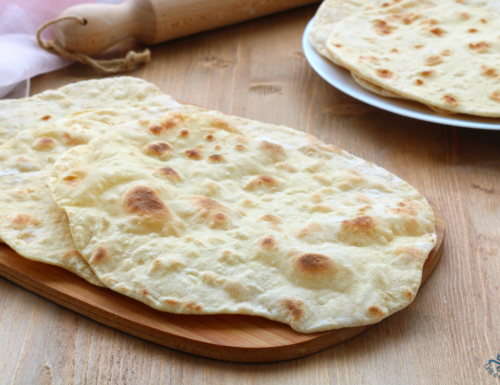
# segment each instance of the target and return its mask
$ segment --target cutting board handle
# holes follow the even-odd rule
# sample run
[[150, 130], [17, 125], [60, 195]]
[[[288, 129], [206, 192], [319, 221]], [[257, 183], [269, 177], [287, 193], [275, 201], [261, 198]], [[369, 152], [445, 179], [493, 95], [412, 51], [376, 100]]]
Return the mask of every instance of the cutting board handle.
[[316, 2], [319, 0], [268, 0], [264, 1], [248, 0], [128, 0], [119, 5], [99, 4], [83, 4], [68, 8], [60, 16], [74, 16], [81, 17], [87, 22], [83, 25], [74, 20], [66, 20], [54, 25], [54, 38], [59, 45], [71, 52], [76, 52], [92, 55], [99, 53], [128, 37], [133, 37], [143, 44], [150, 45], [188, 35], [240, 22]]

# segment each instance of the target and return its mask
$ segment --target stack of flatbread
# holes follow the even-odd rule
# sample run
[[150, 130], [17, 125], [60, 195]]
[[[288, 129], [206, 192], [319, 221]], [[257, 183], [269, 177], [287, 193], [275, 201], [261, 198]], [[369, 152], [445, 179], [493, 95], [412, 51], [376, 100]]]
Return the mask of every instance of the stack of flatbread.
[[490, 117], [500, 117], [500, 25], [496, 22], [500, 15], [500, 3], [496, 0], [325, 0], [318, 10], [309, 36], [311, 44], [322, 55], [336, 64], [350, 70], [355, 80], [363, 87], [382, 96], [414, 100], [424, 104], [441, 114], [455, 114], [460, 113]]
[[420, 286], [423, 264], [436, 242], [433, 212], [425, 198], [410, 185], [383, 169], [294, 129], [261, 123], [179, 103], [142, 80], [124, 77], [79, 83], [21, 101], [0, 103], [4, 143], [0, 147], [0, 238], [23, 257], [63, 267], [94, 284], [104, 286], [163, 311], [186, 314], [251, 314], [286, 323], [299, 332], [308, 333], [375, 323], [410, 304]]

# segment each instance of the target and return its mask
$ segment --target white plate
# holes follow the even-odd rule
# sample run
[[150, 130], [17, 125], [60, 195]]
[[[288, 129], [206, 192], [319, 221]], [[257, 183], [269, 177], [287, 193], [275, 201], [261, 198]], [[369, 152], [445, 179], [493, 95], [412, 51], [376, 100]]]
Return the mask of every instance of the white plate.
[[303, 35], [303, 47], [306, 58], [315, 71], [325, 80], [336, 88], [357, 99], [371, 105], [397, 114], [421, 120], [442, 124], [479, 129], [500, 130], [500, 118], [490, 118], [475, 116], [463, 115], [463, 114], [447, 116], [439, 115], [425, 106], [419, 103], [402, 99], [386, 98], [373, 93], [358, 85], [352, 77], [349, 71], [342, 67], [336, 65], [331, 62], [317, 53], [311, 45], [308, 38], [314, 19], [314, 17], [308, 24]]

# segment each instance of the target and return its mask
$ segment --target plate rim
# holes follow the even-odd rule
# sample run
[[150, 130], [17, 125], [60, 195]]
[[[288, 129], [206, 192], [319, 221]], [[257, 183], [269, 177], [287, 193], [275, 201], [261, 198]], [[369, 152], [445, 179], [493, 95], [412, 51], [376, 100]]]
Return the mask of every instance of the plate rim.
[[324, 72], [320, 65], [324, 63], [328, 65], [343, 71], [349, 71], [342, 67], [332, 63], [315, 51], [309, 41], [309, 36], [315, 17], [313, 17], [308, 23], [304, 31], [302, 39], [302, 44], [305, 57], [308, 63], [319, 76], [328, 83], [337, 89], [360, 101], [380, 109], [410, 118], [439, 124], [464, 128], [491, 130], [500, 130], [500, 118], [492, 118], [499, 119], [499, 123], [488, 123], [460, 120], [449, 118], [438, 114], [429, 109], [428, 113], [413, 111], [403, 106], [394, 105], [393, 100], [375, 94], [367, 90], [356, 84], [351, 87], [338, 83]]

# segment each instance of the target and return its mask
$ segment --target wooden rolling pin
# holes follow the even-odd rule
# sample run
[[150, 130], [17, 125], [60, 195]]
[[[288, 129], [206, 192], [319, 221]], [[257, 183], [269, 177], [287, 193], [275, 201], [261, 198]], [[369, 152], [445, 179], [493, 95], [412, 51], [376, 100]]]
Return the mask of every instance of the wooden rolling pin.
[[117, 5], [101, 4], [84, 4], [68, 8], [59, 16], [77, 16], [84, 19], [84, 24], [77, 23], [73, 20], [65, 20], [55, 24], [53, 30], [55, 41], [67, 51], [93, 55], [103, 51], [128, 37], [133, 37], [145, 45], [150, 45], [200, 32], [217, 28], [255, 18], [317, 2], [319, 0], [127, 0], [123, 3]]

